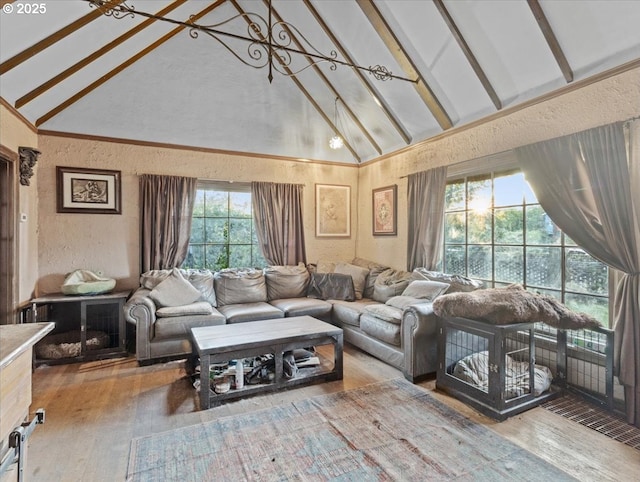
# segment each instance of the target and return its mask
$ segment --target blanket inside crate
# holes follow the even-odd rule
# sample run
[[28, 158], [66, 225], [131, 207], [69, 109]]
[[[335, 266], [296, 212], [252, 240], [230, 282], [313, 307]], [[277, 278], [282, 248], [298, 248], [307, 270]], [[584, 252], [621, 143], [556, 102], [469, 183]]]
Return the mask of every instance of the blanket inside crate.
[[[486, 392], [489, 386], [489, 358], [488, 351], [482, 351], [467, 356], [456, 363], [452, 375]], [[505, 398], [509, 399], [530, 393], [530, 383], [529, 362], [517, 361], [510, 356], [506, 354], [505, 381]], [[552, 373], [548, 367], [534, 364], [534, 385], [533, 389], [534, 395], [538, 396], [550, 388], [553, 377]]]

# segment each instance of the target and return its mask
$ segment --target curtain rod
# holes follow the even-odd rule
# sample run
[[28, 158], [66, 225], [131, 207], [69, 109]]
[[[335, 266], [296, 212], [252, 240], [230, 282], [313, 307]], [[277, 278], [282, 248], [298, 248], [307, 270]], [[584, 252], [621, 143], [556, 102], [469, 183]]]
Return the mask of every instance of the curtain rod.
[[[198, 182], [222, 183], [235, 184], [233, 183], [242, 184], [251, 184], [252, 182], [272, 182], [270, 181], [245, 181], [225, 180], [215, 179], [197, 178]], [[297, 183], [281, 183], [273, 182], [271, 183], [278, 184], [288, 184], [305, 187], [305, 184]]]

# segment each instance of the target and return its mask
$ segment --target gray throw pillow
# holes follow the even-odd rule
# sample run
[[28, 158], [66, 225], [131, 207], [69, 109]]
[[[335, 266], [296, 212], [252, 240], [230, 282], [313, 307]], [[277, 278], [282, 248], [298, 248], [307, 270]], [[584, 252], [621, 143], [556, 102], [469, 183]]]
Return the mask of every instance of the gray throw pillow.
[[199, 299], [201, 295], [200, 291], [193, 287], [182, 275], [179, 269], [174, 268], [169, 276], [161, 282], [149, 293], [149, 297], [160, 307], [189, 305]]
[[335, 269], [335, 273], [350, 275], [352, 276], [356, 299], [362, 299], [366, 284], [367, 277], [369, 273], [369, 269], [346, 263], [337, 263]]
[[411, 297], [424, 299], [430, 301], [432, 301], [439, 296], [443, 294], [448, 290], [450, 286], [449, 284], [435, 281], [421, 280], [416, 280], [411, 282], [403, 292], [402, 295]]

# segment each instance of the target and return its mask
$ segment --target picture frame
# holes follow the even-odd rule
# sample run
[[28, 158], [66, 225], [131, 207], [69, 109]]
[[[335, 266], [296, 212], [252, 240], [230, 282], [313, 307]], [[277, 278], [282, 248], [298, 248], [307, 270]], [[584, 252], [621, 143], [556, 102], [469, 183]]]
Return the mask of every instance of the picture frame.
[[397, 235], [397, 184], [389, 186], [373, 189], [372, 194], [372, 234], [375, 236], [393, 236]]
[[316, 225], [316, 237], [351, 237], [351, 220], [350, 216], [351, 212], [350, 203], [351, 201], [350, 186], [343, 185], [315, 184], [315, 191]]
[[56, 166], [57, 212], [62, 213], [107, 214], [121, 214], [121, 171]]

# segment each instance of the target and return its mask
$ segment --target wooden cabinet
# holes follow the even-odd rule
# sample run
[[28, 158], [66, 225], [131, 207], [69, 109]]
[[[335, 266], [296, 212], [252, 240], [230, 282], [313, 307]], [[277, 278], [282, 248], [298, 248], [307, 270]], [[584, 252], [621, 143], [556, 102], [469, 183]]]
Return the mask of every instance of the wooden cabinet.
[[[124, 304], [131, 291], [120, 291], [111, 293], [87, 296], [71, 296], [60, 294], [48, 295], [31, 300], [27, 321], [55, 321], [55, 330], [36, 346], [36, 363], [62, 363], [120, 356], [126, 356], [126, 328], [124, 316]], [[56, 347], [63, 344], [66, 352], [60, 350]]]

